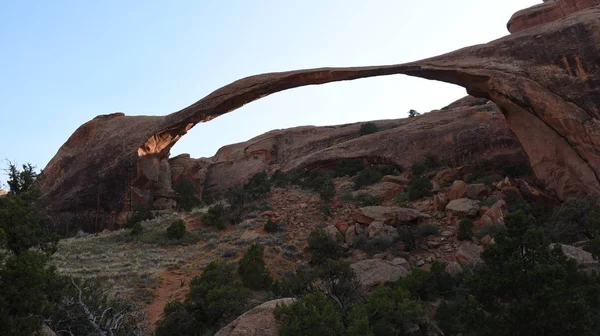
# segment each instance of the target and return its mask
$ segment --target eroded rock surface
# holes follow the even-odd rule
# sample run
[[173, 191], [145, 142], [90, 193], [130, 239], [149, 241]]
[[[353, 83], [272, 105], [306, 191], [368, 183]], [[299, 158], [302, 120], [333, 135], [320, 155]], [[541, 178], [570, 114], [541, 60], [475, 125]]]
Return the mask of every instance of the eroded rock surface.
[[[492, 100], [502, 111], [510, 128], [517, 136], [537, 177], [553, 190], [560, 199], [600, 192], [600, 65], [597, 58], [600, 53], [600, 8], [597, 1], [560, 0], [542, 6], [559, 6], [566, 14], [553, 20], [543, 19], [528, 29], [520, 30], [516, 24], [510, 24], [514, 34], [488, 43], [465, 48], [443, 55], [411, 63], [395, 65], [341, 68], [323, 68], [264, 74], [244, 78], [217, 90], [185, 109], [165, 116], [126, 116], [121, 113], [99, 116], [79, 127], [61, 148], [45, 168], [40, 186], [44, 196], [41, 203], [59, 229], [72, 231], [80, 228], [95, 231], [116, 227], [133, 204], [170, 197], [168, 182], [173, 180], [173, 172], [168, 162], [169, 151], [179, 138], [197, 123], [205, 122], [270, 94], [295, 87], [386, 75], [401, 74], [443, 81], [463, 86], [471, 95]], [[422, 116], [401, 122], [407, 127], [400, 134], [416, 128], [428, 130], [435, 135], [426, 148], [411, 151], [405, 149], [419, 147], [414, 143], [401, 144], [411, 137], [393, 138], [390, 133], [380, 132], [359, 138], [354, 156], [373, 156], [372, 145], [382, 142], [399, 146], [400, 150], [383, 146], [378, 152], [393, 151], [411, 159], [414, 153], [445, 144], [443, 132], [451, 139], [452, 115], [439, 112], [438, 120], [450, 119], [445, 125], [426, 123]], [[288, 163], [289, 167], [301, 167], [348, 155], [345, 147], [325, 146], [319, 151], [314, 145], [304, 148], [308, 155], [296, 155]], [[235, 154], [225, 149], [218, 153], [206, 172], [208, 180], [234, 179], [229, 158]], [[285, 160], [285, 153], [272, 146], [268, 136], [264, 142], [248, 149], [243, 155], [257, 156], [256, 167], [264, 167], [264, 161]], [[486, 121], [475, 121], [480, 125], [494, 124], [493, 119], [502, 117], [485, 114]], [[486, 135], [488, 128], [479, 130], [473, 139]], [[204, 184], [203, 193], [215, 188], [213, 184]], [[422, 132], [420, 137], [425, 144], [426, 132]], [[459, 147], [453, 138], [453, 148]], [[202, 167], [195, 172], [202, 175]]]

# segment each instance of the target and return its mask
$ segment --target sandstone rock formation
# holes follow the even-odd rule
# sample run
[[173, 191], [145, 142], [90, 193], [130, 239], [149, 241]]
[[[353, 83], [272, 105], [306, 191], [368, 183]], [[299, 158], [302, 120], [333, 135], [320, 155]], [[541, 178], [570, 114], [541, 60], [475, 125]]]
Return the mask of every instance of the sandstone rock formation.
[[274, 316], [274, 310], [279, 305], [289, 305], [296, 300], [292, 298], [284, 298], [266, 302], [250, 310], [243, 314], [216, 333], [215, 336], [277, 336], [279, 331], [279, 327]]
[[381, 285], [395, 282], [402, 278], [406, 277], [408, 273], [407, 269], [391, 262], [377, 259], [367, 259], [352, 264], [351, 267], [356, 274], [357, 278], [361, 285], [368, 289], [378, 285]]
[[560, 1], [552, 0], [544, 0], [544, 3], [519, 11], [512, 16], [507, 25], [508, 30], [512, 33], [514, 33], [533, 27], [557, 20], [569, 15], [577, 11], [588, 8], [593, 6], [600, 5], [600, 0], [564, 0]]
[[[471, 95], [492, 100], [503, 112], [509, 126], [519, 139], [535, 174], [562, 199], [585, 193], [600, 193], [600, 65], [597, 58], [600, 53], [600, 8], [595, 1], [561, 0], [543, 5], [571, 9], [555, 20], [538, 20], [538, 25], [519, 31], [516, 23], [510, 25], [515, 34], [485, 44], [473, 46], [433, 58], [406, 64], [347, 68], [324, 68], [265, 74], [244, 78], [217, 90], [185, 109], [165, 116], [126, 116], [121, 113], [99, 116], [79, 127], [45, 168], [40, 186], [44, 195], [42, 205], [58, 227], [66, 231], [82, 227], [94, 231], [114, 227], [131, 205], [170, 197], [173, 171], [168, 161], [169, 151], [176, 141], [199, 122], [205, 122], [270, 94], [295, 87], [384, 75], [403, 74], [448, 82], [465, 87]], [[201, 166], [194, 174], [206, 174], [209, 180], [220, 174], [231, 180], [231, 162], [225, 158], [235, 154], [225, 149], [218, 153], [205, 173]], [[260, 158], [267, 160], [280, 160], [280, 149], [272, 147], [267, 141], [245, 151], [244, 155], [257, 156], [256, 166], [264, 166]], [[304, 157], [296, 156], [296, 167], [345, 155], [341, 148], [318, 151], [313, 147], [310, 154]], [[445, 129], [434, 124], [420, 124], [424, 118], [410, 119], [403, 124], [430, 130], [438, 140]], [[361, 138], [371, 144], [382, 141], [390, 134], [379, 132]], [[358, 145], [357, 156], [373, 155], [372, 151]], [[214, 186], [205, 184], [203, 192]], [[444, 112], [439, 112], [438, 118], [444, 119]], [[410, 150], [400, 156], [410, 155]]]

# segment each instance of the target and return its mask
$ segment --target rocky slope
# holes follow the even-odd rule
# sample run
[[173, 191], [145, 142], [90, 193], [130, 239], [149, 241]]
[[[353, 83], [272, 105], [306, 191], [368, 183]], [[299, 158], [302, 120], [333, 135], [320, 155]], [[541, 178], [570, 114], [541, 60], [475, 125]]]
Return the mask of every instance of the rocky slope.
[[155, 195], [171, 181], [168, 159], [170, 147], [196, 123], [205, 122], [272, 93], [300, 86], [386, 75], [403, 74], [448, 82], [463, 86], [471, 95], [490, 99], [501, 109], [511, 130], [516, 134], [537, 177], [557, 193], [560, 199], [600, 192], [600, 66], [597, 61], [600, 47], [600, 7], [594, 1], [560, 0], [543, 5], [572, 9], [550, 19], [539, 20], [528, 29], [515, 28], [515, 33], [487, 44], [477, 45], [436, 57], [407, 64], [346, 68], [324, 68], [265, 74], [244, 78], [217, 90], [189, 107], [163, 117], [130, 117], [119, 114], [100, 116], [81, 126], [60, 149], [44, 170], [44, 178], [41, 185], [45, 200], [42, 204], [60, 229], [67, 230], [79, 225], [92, 230], [114, 227], [133, 203], [151, 201], [169, 195]]

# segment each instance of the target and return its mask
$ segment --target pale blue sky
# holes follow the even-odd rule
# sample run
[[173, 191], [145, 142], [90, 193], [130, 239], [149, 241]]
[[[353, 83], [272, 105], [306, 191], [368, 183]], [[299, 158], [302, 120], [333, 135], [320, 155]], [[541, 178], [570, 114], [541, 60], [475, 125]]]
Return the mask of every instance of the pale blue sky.
[[[130, 115], [162, 115], [181, 109], [231, 81], [257, 73], [327, 66], [352, 66], [399, 63], [425, 58], [474, 44], [487, 42], [508, 34], [505, 23], [515, 11], [542, 2], [531, 0], [483, 1], [479, 0], [431, 0], [415, 1], [393, 0], [287, 0], [180, 1], [2, 0], [0, 4], [0, 100], [1, 108], [0, 133], [3, 138], [0, 157], [21, 163], [30, 162], [42, 168], [78, 126], [98, 115], [120, 111]], [[465, 90], [451, 85], [403, 76], [394, 76], [302, 88], [275, 94], [207, 123], [198, 125], [173, 148], [172, 155], [189, 152], [193, 157], [212, 156], [221, 145], [243, 141], [272, 129], [306, 125], [327, 125], [369, 120], [405, 117], [409, 109], [424, 111], [442, 107], [465, 94]]]

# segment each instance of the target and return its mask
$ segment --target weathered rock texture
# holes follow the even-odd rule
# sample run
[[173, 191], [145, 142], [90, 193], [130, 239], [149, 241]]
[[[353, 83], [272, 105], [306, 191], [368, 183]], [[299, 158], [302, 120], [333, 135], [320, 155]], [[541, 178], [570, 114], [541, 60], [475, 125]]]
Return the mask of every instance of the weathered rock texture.
[[[585, 193], [600, 193], [600, 61], [600, 6], [592, 6], [491, 42], [466, 48], [440, 56], [412, 63], [396, 65], [346, 68], [324, 68], [265, 74], [244, 78], [217, 90], [189, 107], [163, 117], [111, 115], [99, 116], [81, 126], [60, 149], [44, 170], [41, 186], [44, 196], [42, 204], [60, 228], [71, 229], [75, 226], [96, 230], [114, 227], [124, 212], [129, 210], [131, 203], [171, 196], [172, 167], [168, 163], [169, 149], [196, 123], [205, 122], [270, 94], [295, 87], [384, 75], [403, 74], [438, 80], [464, 86], [471, 95], [492, 100], [504, 113], [509, 126], [519, 139], [535, 174], [562, 199]], [[234, 179], [228, 172], [234, 163], [228, 160], [234, 153], [225, 148], [216, 155], [214, 162], [206, 172], [208, 180], [215, 180], [218, 174]], [[285, 151], [266, 142], [244, 151], [244, 155], [257, 156], [257, 167], [261, 160], [285, 160]], [[313, 143], [308, 156], [296, 160], [298, 166], [335, 154], [342, 156], [343, 148], [318, 151]], [[430, 128], [437, 141], [445, 128], [432, 124], [421, 124], [422, 129]], [[380, 132], [364, 137], [372, 146], [385, 138], [387, 134]], [[422, 118], [403, 122], [417, 128]], [[367, 155], [368, 149], [360, 147], [356, 153]], [[559, 5], [566, 5], [574, 1], [558, 1]], [[204, 185], [204, 193], [214, 185]], [[439, 118], [444, 119], [444, 112], [439, 112]], [[483, 128], [477, 135], [486, 135]], [[317, 140], [307, 136], [307, 142]], [[400, 145], [403, 139], [395, 139]], [[195, 172], [202, 175], [201, 168]]]
[[226, 326], [217, 332], [214, 336], [274, 336], [278, 335], [279, 328], [274, 315], [274, 310], [280, 305], [288, 305], [293, 303], [296, 300], [292, 298], [284, 298], [266, 302], [248, 311]]
[[552, 0], [544, 0], [544, 3], [519, 11], [512, 16], [507, 25], [508, 30], [512, 33], [514, 33], [533, 27], [557, 20], [565, 17], [577, 11], [588, 8], [593, 6], [600, 5], [600, 0], [564, 0], [560, 1]]

